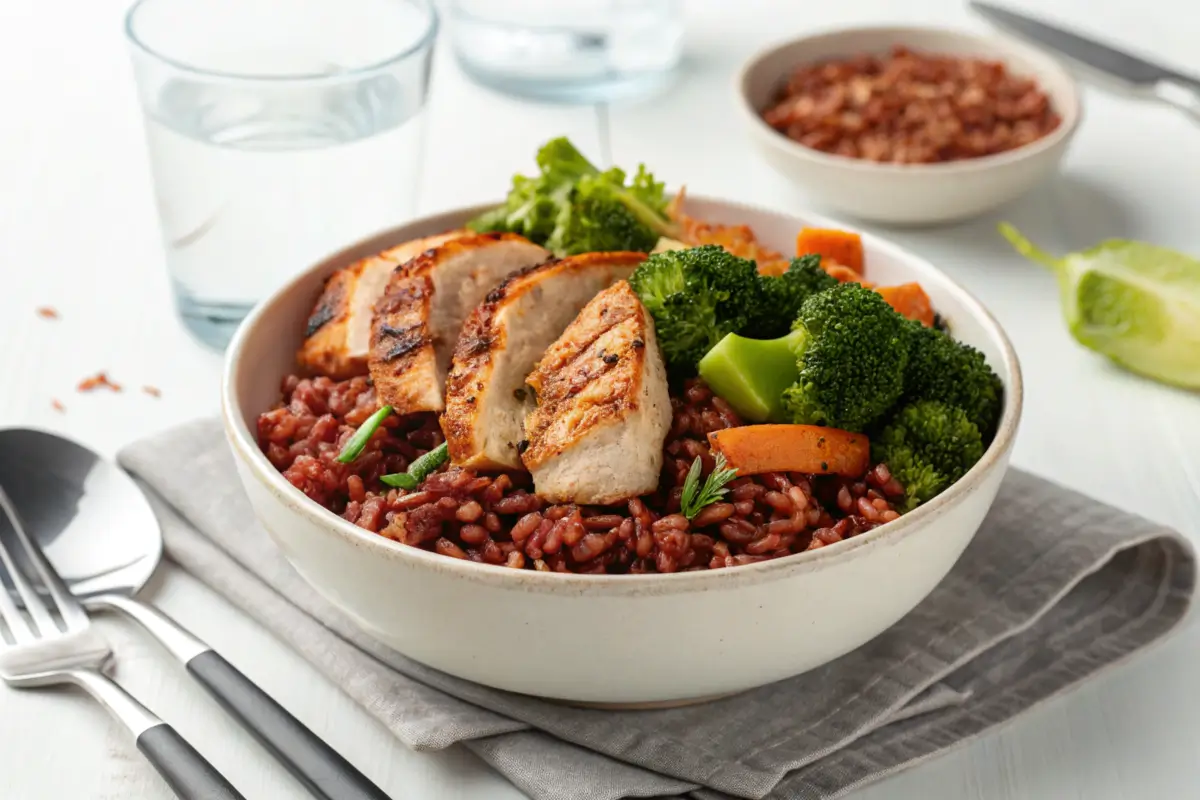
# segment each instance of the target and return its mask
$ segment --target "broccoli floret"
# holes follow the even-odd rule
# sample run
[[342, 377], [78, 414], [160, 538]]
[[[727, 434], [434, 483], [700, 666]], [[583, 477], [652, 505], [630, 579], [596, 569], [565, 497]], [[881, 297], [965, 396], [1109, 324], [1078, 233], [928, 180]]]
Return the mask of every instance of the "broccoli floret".
[[628, 187], [625, 172], [617, 167], [601, 172], [564, 137], [545, 143], [536, 156], [540, 175], [533, 177], [516, 175], [505, 203], [470, 220], [466, 226], [477, 232], [514, 232], [544, 246], [559, 256], [589, 252], [624, 250], [650, 252], [661, 236], [678, 236], [678, 226], [668, 217], [664, 186], [641, 166]]
[[653, 255], [637, 268], [630, 278], [631, 285], [654, 319], [658, 342], [669, 367], [676, 371], [693, 371], [702, 357], [727, 334], [744, 329], [757, 309], [757, 268], [753, 261], [736, 257], [716, 244], [686, 249], [668, 251]]
[[796, 347], [799, 367], [799, 380], [784, 392], [783, 405], [792, 422], [802, 424], [821, 424], [857, 432], [862, 431], [883, 417], [901, 396], [905, 369], [909, 358], [911, 327], [879, 294], [856, 284], [844, 283], [813, 295], [804, 301], [793, 327], [808, 334]]
[[984, 447], [980, 432], [962, 409], [938, 401], [922, 400], [903, 407], [872, 443], [872, 455], [875, 461], [887, 464], [891, 472], [905, 488], [905, 511], [931, 499], [964, 475], [982, 456]]
[[652, 251], [660, 237], [675, 234], [675, 227], [666, 214], [666, 200], [662, 186], [641, 166], [631, 186], [625, 186], [625, 172], [616, 167], [599, 174], [582, 176], [575, 185], [568, 202], [561, 206], [552, 235], [546, 241], [547, 248], [560, 255], [613, 251]]
[[921, 400], [936, 400], [961, 408], [979, 430], [985, 442], [990, 442], [994, 434], [1002, 403], [1003, 387], [1000, 379], [987, 363], [982, 353], [973, 347], [957, 341], [944, 332], [915, 323], [910, 323], [913, 330], [911, 351], [905, 378], [905, 403]]
[[821, 256], [810, 254], [792, 260], [787, 271], [778, 276], [761, 275], [759, 279], [761, 294], [760, 309], [747, 334], [755, 338], [769, 339], [780, 337], [787, 333], [798, 314], [803, 303], [809, 296], [836, 286], [839, 282], [821, 267]]

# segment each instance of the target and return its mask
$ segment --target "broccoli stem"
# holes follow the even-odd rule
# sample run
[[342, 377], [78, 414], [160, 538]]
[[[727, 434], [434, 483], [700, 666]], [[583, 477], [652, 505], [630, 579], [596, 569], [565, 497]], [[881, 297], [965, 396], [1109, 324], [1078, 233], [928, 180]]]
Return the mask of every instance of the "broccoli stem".
[[798, 357], [807, 345], [809, 336], [806, 330], [798, 329], [780, 338], [766, 340], [752, 339], [734, 334], [724, 336], [699, 362], [699, 374], [716, 394], [731, 405], [744, 418], [753, 422], [790, 422], [781, 402], [784, 391], [799, 379]]

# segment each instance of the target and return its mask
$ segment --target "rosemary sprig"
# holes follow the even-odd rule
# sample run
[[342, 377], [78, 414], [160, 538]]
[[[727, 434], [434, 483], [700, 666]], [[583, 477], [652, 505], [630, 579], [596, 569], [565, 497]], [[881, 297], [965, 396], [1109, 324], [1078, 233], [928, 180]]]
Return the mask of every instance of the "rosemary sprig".
[[703, 508], [716, 502], [728, 492], [724, 486], [737, 477], [737, 470], [727, 468], [723, 454], [717, 453], [714, 468], [702, 485], [700, 483], [700, 476], [702, 472], [702, 459], [698, 455], [693, 462], [685, 479], [681, 496], [681, 512], [689, 521], [695, 518]]

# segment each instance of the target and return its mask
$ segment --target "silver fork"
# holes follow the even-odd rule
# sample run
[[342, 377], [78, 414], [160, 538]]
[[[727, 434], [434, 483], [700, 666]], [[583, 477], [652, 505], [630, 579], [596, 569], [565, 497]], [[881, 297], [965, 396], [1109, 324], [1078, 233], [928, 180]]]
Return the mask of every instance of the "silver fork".
[[[102, 672], [113, 652], [104, 638], [90, 627], [90, 619], [51, 566], [35, 541], [27, 534], [9, 497], [0, 487], [0, 576], [6, 577], [21, 599], [28, 616], [24, 615], [5, 587], [0, 587], [0, 678], [14, 687], [29, 688], [71, 683], [85, 690], [131, 731], [137, 747], [182, 800], [246, 800], [220, 773], [181, 736]], [[38, 587], [49, 596], [55, 610], [48, 608]], [[9, 549], [15, 539], [21, 550], [15, 553]], [[23, 565], [32, 574], [22, 574]]]

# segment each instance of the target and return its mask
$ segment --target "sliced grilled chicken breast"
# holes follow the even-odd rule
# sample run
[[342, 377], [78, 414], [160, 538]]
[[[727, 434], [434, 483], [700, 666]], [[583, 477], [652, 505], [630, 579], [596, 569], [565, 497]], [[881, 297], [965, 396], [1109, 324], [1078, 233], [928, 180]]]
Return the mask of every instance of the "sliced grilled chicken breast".
[[463, 236], [426, 251], [392, 274], [374, 312], [368, 366], [380, 400], [401, 414], [443, 410], [443, 387], [453, 351], [465, 318], [501, 280], [511, 273], [547, 261], [549, 252], [518, 235], [505, 233]]
[[468, 235], [469, 231], [460, 229], [410, 241], [363, 259], [334, 273], [327, 281], [307, 322], [306, 338], [297, 356], [300, 365], [314, 372], [341, 379], [367, 373], [371, 325], [374, 306], [384, 291], [392, 271], [426, 251], [453, 239]]
[[658, 486], [662, 462], [662, 447], [672, 419], [665, 366], [655, 336], [652, 319], [626, 281], [620, 281], [593, 298], [539, 362], [527, 382], [536, 392], [538, 406], [527, 416], [522, 459], [532, 475], [537, 495], [548, 501], [608, 505], [653, 491]]
[[547, 349], [597, 293], [630, 275], [646, 257], [643, 253], [610, 252], [585, 254], [548, 262], [509, 276], [470, 314], [459, 337], [446, 384], [445, 407], [441, 422], [453, 464], [472, 469], [524, 469], [516, 444], [523, 438], [524, 417], [529, 408], [524, 395], [525, 380]]

